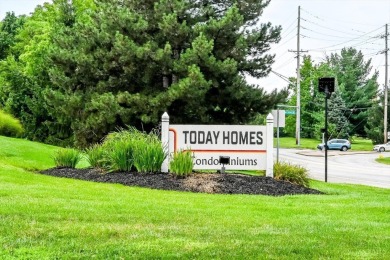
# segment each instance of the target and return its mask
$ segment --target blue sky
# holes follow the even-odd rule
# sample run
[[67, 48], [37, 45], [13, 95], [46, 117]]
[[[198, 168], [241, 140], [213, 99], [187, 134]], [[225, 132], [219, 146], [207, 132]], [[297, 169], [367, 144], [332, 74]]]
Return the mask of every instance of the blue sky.
[[[317, 62], [323, 60], [325, 56], [335, 52], [340, 52], [341, 47], [354, 47], [362, 51], [367, 59], [372, 59], [372, 68], [380, 72], [379, 85], [384, 86], [385, 55], [380, 53], [385, 50], [385, 39], [380, 37], [385, 34], [385, 24], [390, 24], [390, 0], [271, 0], [270, 5], [265, 9], [260, 22], [270, 22], [274, 25], [281, 25], [283, 29], [282, 34], [282, 40], [271, 48], [270, 53], [276, 53], [276, 58], [272, 69], [278, 73], [288, 77], [296, 75], [296, 63], [295, 54], [289, 50], [297, 50], [297, 26], [298, 6], [301, 6], [301, 48]], [[0, 0], [0, 19], [3, 19], [6, 11], [13, 11], [18, 15], [31, 13], [37, 5], [51, 1], [45, 0]], [[272, 73], [265, 79], [249, 79], [250, 83], [257, 84], [269, 91], [275, 88], [280, 89], [288, 83]]]

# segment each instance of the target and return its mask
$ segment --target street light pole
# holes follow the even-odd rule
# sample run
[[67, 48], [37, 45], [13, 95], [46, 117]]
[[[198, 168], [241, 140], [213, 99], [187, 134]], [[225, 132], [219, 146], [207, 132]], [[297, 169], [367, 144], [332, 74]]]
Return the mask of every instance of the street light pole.
[[325, 182], [327, 182], [328, 164], [328, 149], [327, 145], [328, 139], [328, 118], [327, 120], [328, 114], [328, 96], [329, 94], [328, 89], [326, 86], [325, 95], [325, 139], [324, 143], [325, 153]]
[[325, 182], [327, 182], [328, 164], [328, 100], [333, 92], [334, 92], [334, 86], [335, 78], [319, 78], [319, 92], [324, 92], [325, 96], [325, 130], [324, 128], [325, 135], [324, 133], [325, 138], [324, 142], [325, 156]]

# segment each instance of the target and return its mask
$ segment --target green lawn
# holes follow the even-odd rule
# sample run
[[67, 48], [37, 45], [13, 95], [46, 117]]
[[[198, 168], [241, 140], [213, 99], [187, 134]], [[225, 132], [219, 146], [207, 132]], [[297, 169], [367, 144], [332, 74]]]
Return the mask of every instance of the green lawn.
[[[305, 138], [301, 138], [300, 141], [300, 146], [296, 146], [296, 139], [291, 137], [281, 137], [279, 141], [281, 149], [282, 148], [295, 148], [312, 149], [316, 149], [317, 145], [322, 142], [322, 140], [318, 140]], [[372, 141], [367, 139], [359, 138], [354, 138], [351, 143], [353, 152], [354, 151], [372, 151], [373, 147]], [[277, 140], [278, 139], [274, 138], [274, 147], [277, 147]]]
[[51, 167], [54, 167], [54, 163], [52, 155], [54, 151], [59, 148], [53, 146], [27, 141], [22, 139], [12, 138], [0, 136], [0, 165], [4, 165], [13, 166], [17, 168], [22, 168], [26, 170], [30, 170], [43, 169]]
[[[301, 138], [300, 141], [300, 146], [297, 146], [296, 143], [296, 139], [291, 137], [281, 137], [280, 136], [279, 141], [280, 148], [295, 148], [312, 149], [316, 149], [316, 148], [319, 143], [321, 143], [321, 140], [310, 139], [306, 138]], [[277, 147], [277, 138], [274, 138], [274, 147]]]
[[241, 195], [216, 195], [154, 190], [110, 184], [103, 184], [46, 176], [31, 172], [25, 169], [41, 169], [53, 166], [50, 157], [55, 147], [14, 139], [0, 137], [1, 150], [0, 155], [0, 259], [140, 259], [160, 258], [171, 259], [241, 259], [245, 258], [268, 259], [387, 259], [390, 252], [390, 199], [390, 189], [312, 182], [314, 188], [324, 191], [328, 195], [307, 195], [276, 197]]
[[390, 154], [388, 153], [381, 153], [376, 160], [377, 162], [385, 164], [390, 165]]
[[354, 138], [352, 141], [351, 146], [352, 144], [352, 150], [361, 151], [372, 151], [374, 146], [371, 140], [367, 139], [359, 138]]

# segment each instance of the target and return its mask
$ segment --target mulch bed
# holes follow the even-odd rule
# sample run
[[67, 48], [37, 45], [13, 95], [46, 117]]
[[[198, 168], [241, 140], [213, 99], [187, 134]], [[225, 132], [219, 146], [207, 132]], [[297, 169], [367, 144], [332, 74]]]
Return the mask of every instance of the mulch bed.
[[255, 176], [251, 176], [239, 174], [217, 174], [195, 173], [185, 178], [176, 178], [172, 175], [163, 173], [146, 174], [142, 174], [130, 172], [123, 172], [105, 173], [97, 169], [90, 168], [86, 169], [58, 168], [53, 168], [39, 172], [42, 174], [59, 177], [63, 177], [105, 183], [117, 183], [129, 186], [135, 186], [166, 190], [170, 190], [194, 192], [229, 194], [259, 194], [273, 196], [291, 195], [300, 194], [324, 194], [317, 190], [308, 188], [290, 183], [285, 181], [279, 181], [269, 177]]

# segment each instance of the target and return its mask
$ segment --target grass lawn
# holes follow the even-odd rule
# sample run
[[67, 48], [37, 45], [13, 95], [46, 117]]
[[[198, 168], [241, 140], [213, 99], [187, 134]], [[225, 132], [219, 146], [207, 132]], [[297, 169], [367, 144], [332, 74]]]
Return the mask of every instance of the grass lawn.
[[16, 168], [22, 168], [26, 170], [36, 170], [54, 167], [53, 153], [58, 147], [43, 144], [34, 142], [27, 141], [22, 139], [12, 138], [0, 136], [0, 166], [8, 165], [6, 166], [12, 166]]
[[387, 259], [390, 252], [390, 200], [390, 189], [312, 182], [312, 187], [324, 191], [327, 195], [307, 195], [276, 197], [245, 195], [217, 195], [155, 190], [111, 184], [104, 184], [52, 177], [33, 173], [29, 169], [41, 169], [53, 166], [50, 157], [56, 147], [15, 139], [0, 137], [0, 144], [14, 156], [5, 155], [4, 148], [0, 153], [0, 259], [88, 259], [92, 258], [103, 259], [163, 258], [238, 259], [246, 258], [273, 259]]
[[[281, 137], [279, 141], [281, 149], [282, 148], [292, 148], [313, 149], [317, 149], [317, 145], [323, 141], [321, 140], [311, 139], [305, 138], [301, 138], [300, 142], [300, 146], [296, 146], [296, 139], [291, 137]], [[352, 147], [352, 151], [372, 151], [373, 147], [372, 141], [367, 139], [359, 138], [354, 138], [351, 143]], [[277, 140], [278, 139], [274, 138], [274, 147], [277, 147]]]
[[[279, 139], [279, 143], [281, 148], [295, 148], [312, 149], [316, 149], [317, 145], [323, 141], [320, 140], [311, 139], [305, 138], [301, 138], [300, 141], [300, 146], [297, 146], [296, 143], [296, 139], [292, 137], [280, 137]], [[277, 145], [277, 138], [274, 138], [274, 146], [276, 149]]]
[[367, 139], [359, 138], [354, 138], [352, 141], [351, 146], [352, 144], [352, 150], [361, 151], [372, 151], [374, 146], [371, 140]]
[[390, 153], [381, 153], [376, 160], [377, 162], [385, 164], [390, 165]]

